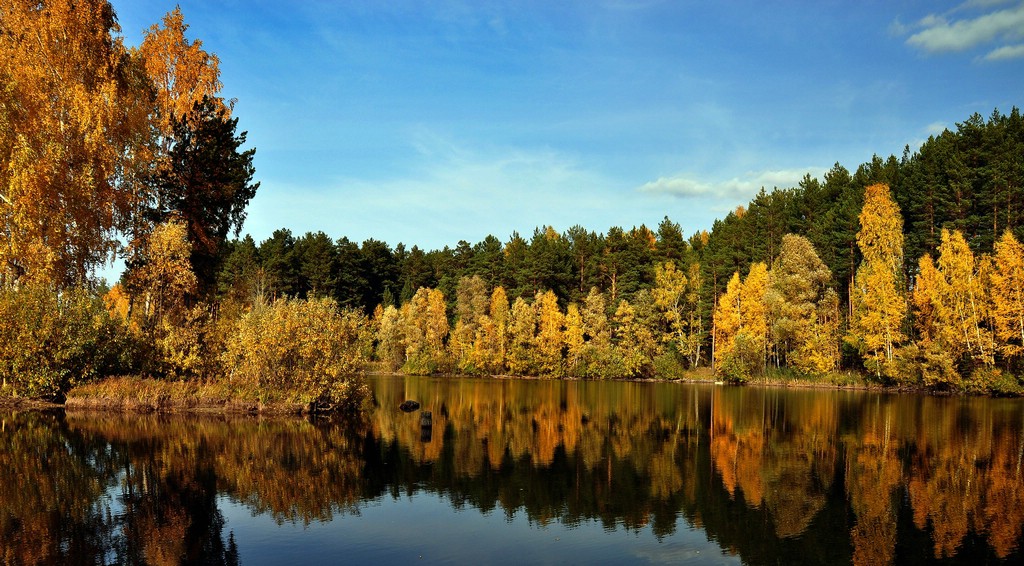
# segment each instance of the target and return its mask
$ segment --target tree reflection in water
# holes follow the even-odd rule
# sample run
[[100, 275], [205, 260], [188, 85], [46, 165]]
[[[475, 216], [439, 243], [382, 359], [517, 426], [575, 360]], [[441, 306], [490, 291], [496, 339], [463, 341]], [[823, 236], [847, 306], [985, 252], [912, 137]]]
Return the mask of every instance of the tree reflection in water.
[[[608, 529], [649, 530], [662, 540], [670, 539], [683, 522], [748, 563], [815, 562], [879, 564], [954, 558], [958, 561], [1011, 562], [1020, 560], [1024, 506], [1022, 403], [1016, 400], [898, 396], [836, 391], [809, 391], [615, 382], [527, 381], [385, 377], [373, 379], [375, 407], [358, 422], [193, 416], [3, 413], [0, 449], [0, 537], [3, 563], [117, 562], [122, 563], [238, 562], [238, 544], [216, 503], [223, 496], [279, 523], [313, 524], [356, 513], [368, 502], [425, 492], [439, 495], [457, 509], [500, 510], [509, 520], [521, 512], [533, 525], [598, 523]], [[430, 427], [422, 426], [422, 413], [404, 413], [397, 408], [405, 399], [417, 399], [432, 415]]]

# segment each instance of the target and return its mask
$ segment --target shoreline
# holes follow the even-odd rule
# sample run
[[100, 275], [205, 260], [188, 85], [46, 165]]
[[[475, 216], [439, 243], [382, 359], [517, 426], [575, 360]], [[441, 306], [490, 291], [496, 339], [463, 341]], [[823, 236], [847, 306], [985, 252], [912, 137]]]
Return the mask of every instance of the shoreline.
[[[0, 396], [0, 409], [33, 410], [93, 411], [146, 414], [150, 413], [207, 414], [263, 416], [305, 416], [315, 414], [328, 414], [335, 411], [319, 409], [312, 404], [286, 400], [261, 400], [251, 392], [241, 395], [223, 384], [183, 381], [166, 381], [140, 377], [113, 377], [73, 388], [62, 403], [31, 398]], [[1023, 397], [982, 391], [945, 391], [909, 386], [891, 386], [863, 382], [861, 377], [850, 374], [845, 377], [859, 380], [849, 383], [795, 379], [766, 378], [737, 384], [717, 380], [712, 377], [684, 376], [667, 379], [651, 378], [627, 378], [603, 380], [569, 377], [498, 375], [475, 376], [456, 374], [413, 375], [368, 370], [364, 375], [372, 376], [446, 379], [450, 378], [538, 381], [612, 381], [646, 383], [671, 383], [716, 386], [822, 390], [838, 390], [951, 397]]]

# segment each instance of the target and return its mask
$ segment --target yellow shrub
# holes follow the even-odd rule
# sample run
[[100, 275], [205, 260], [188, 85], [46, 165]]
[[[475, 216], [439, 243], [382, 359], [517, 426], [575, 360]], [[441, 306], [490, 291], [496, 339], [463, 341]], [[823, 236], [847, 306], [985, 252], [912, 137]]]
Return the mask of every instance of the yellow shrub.
[[112, 318], [99, 298], [86, 289], [72, 288], [59, 292], [44, 284], [31, 284], [18, 288], [0, 287], [0, 394], [54, 399], [59, 400], [74, 385], [95, 380], [109, 375], [131, 371], [133, 366], [134, 344], [122, 321]]
[[264, 396], [281, 393], [305, 402], [312, 402], [322, 406], [355, 407], [366, 395], [368, 390], [359, 372], [364, 362], [361, 346], [368, 324], [365, 316], [355, 311], [339, 309], [332, 299], [280, 299], [269, 305], [259, 305], [239, 319], [234, 334], [229, 337], [223, 360], [229, 379], [247, 387], [255, 387]]

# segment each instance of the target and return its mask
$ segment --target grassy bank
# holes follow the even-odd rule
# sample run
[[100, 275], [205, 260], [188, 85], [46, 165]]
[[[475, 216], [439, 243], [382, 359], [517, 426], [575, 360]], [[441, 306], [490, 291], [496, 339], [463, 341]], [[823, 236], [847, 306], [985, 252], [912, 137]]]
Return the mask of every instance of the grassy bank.
[[314, 412], [319, 408], [308, 402], [285, 395], [261, 392], [222, 382], [175, 381], [130, 377], [117, 377], [103, 380], [73, 388], [67, 395], [64, 408], [71, 410], [104, 410], [128, 412], [207, 412], [265, 414], [302, 414]]

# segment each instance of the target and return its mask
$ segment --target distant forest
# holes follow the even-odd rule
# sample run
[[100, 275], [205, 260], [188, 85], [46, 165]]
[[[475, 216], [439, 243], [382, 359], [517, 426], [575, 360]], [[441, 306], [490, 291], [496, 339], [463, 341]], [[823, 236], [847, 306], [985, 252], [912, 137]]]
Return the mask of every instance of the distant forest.
[[[973, 254], [992, 254], [997, 240], [1008, 230], [1019, 241], [1024, 235], [1024, 123], [1016, 107], [1007, 116], [996, 110], [987, 120], [977, 114], [925, 142], [916, 153], [905, 147], [903, 156], [875, 157], [852, 172], [838, 163], [819, 180], [808, 175], [794, 188], [762, 189], [748, 204], [715, 221], [710, 230], [687, 234], [667, 216], [658, 226], [612, 227], [600, 234], [575, 225], [560, 233], [551, 226], [536, 227], [528, 238], [514, 232], [505, 242], [492, 235], [474, 244], [462, 240], [456, 247], [430, 251], [371, 239], [360, 243], [318, 232], [297, 236], [282, 228], [258, 245], [250, 236], [228, 242], [216, 289], [219, 297], [332, 297], [341, 305], [381, 315], [381, 308], [406, 306], [421, 288], [440, 291], [450, 324], [457, 324], [466, 307], [459, 304], [468, 277], [481, 282], [488, 292], [501, 287], [510, 303], [520, 299], [532, 305], [543, 293], [552, 292], [563, 315], [571, 304], [583, 305], [594, 291], [599, 292], [608, 315], [613, 317], [621, 301], [640, 305], [651, 303], [658, 288], [657, 273], [669, 264], [687, 280], [689, 303], [681, 305], [690, 326], [679, 334], [698, 341], [704, 356], [693, 356], [691, 366], [711, 363], [716, 339], [716, 309], [734, 273], [746, 279], [755, 265], [777, 266], [786, 234], [802, 236], [827, 268], [828, 277], [817, 285], [834, 290], [841, 315], [835, 348], [842, 353], [840, 368], [863, 369], [863, 359], [848, 336], [855, 307], [855, 276], [864, 258], [858, 240], [866, 186], [887, 184], [902, 220], [902, 245], [898, 259], [901, 297], [908, 306], [902, 325], [905, 336], [915, 333], [909, 303], [922, 256], [939, 257], [943, 230], [961, 235]], [[764, 360], [786, 363], [772, 343]]]
[[990, 253], [997, 238], [1009, 228], [1020, 241], [1024, 234], [1024, 123], [1017, 107], [1006, 115], [994, 111], [987, 121], [979, 113], [926, 141], [916, 153], [905, 147], [902, 156], [874, 157], [851, 172], [838, 162], [820, 180], [807, 175], [796, 187], [763, 189], [748, 203], [713, 223], [712, 229], [689, 234], [667, 215], [658, 226], [612, 227], [601, 234], [576, 225], [561, 232], [550, 226], [537, 227], [526, 237], [514, 231], [505, 241], [491, 234], [477, 244], [461, 240], [456, 246], [435, 250], [369, 239], [361, 243], [319, 232], [297, 235], [283, 227], [258, 244], [249, 236], [227, 242], [216, 288], [221, 295], [250, 289], [259, 271], [261, 291], [269, 296], [332, 297], [341, 305], [360, 308], [370, 315], [378, 304], [402, 305], [421, 287], [440, 289], [454, 310], [457, 282], [463, 277], [480, 276], [489, 287], [504, 286], [509, 299], [532, 299], [537, 292], [552, 290], [562, 306], [581, 300], [595, 287], [615, 302], [654, 285], [654, 268], [659, 262], [674, 261], [685, 271], [694, 263], [701, 264], [707, 315], [734, 271], [745, 276], [754, 262], [773, 263], [778, 256], [784, 234], [805, 236], [831, 271], [831, 282], [847, 308], [852, 278], [861, 258], [856, 239], [865, 186], [887, 183], [904, 219], [904, 280], [912, 281], [920, 256], [936, 253], [942, 229], [959, 230], [975, 253]]

